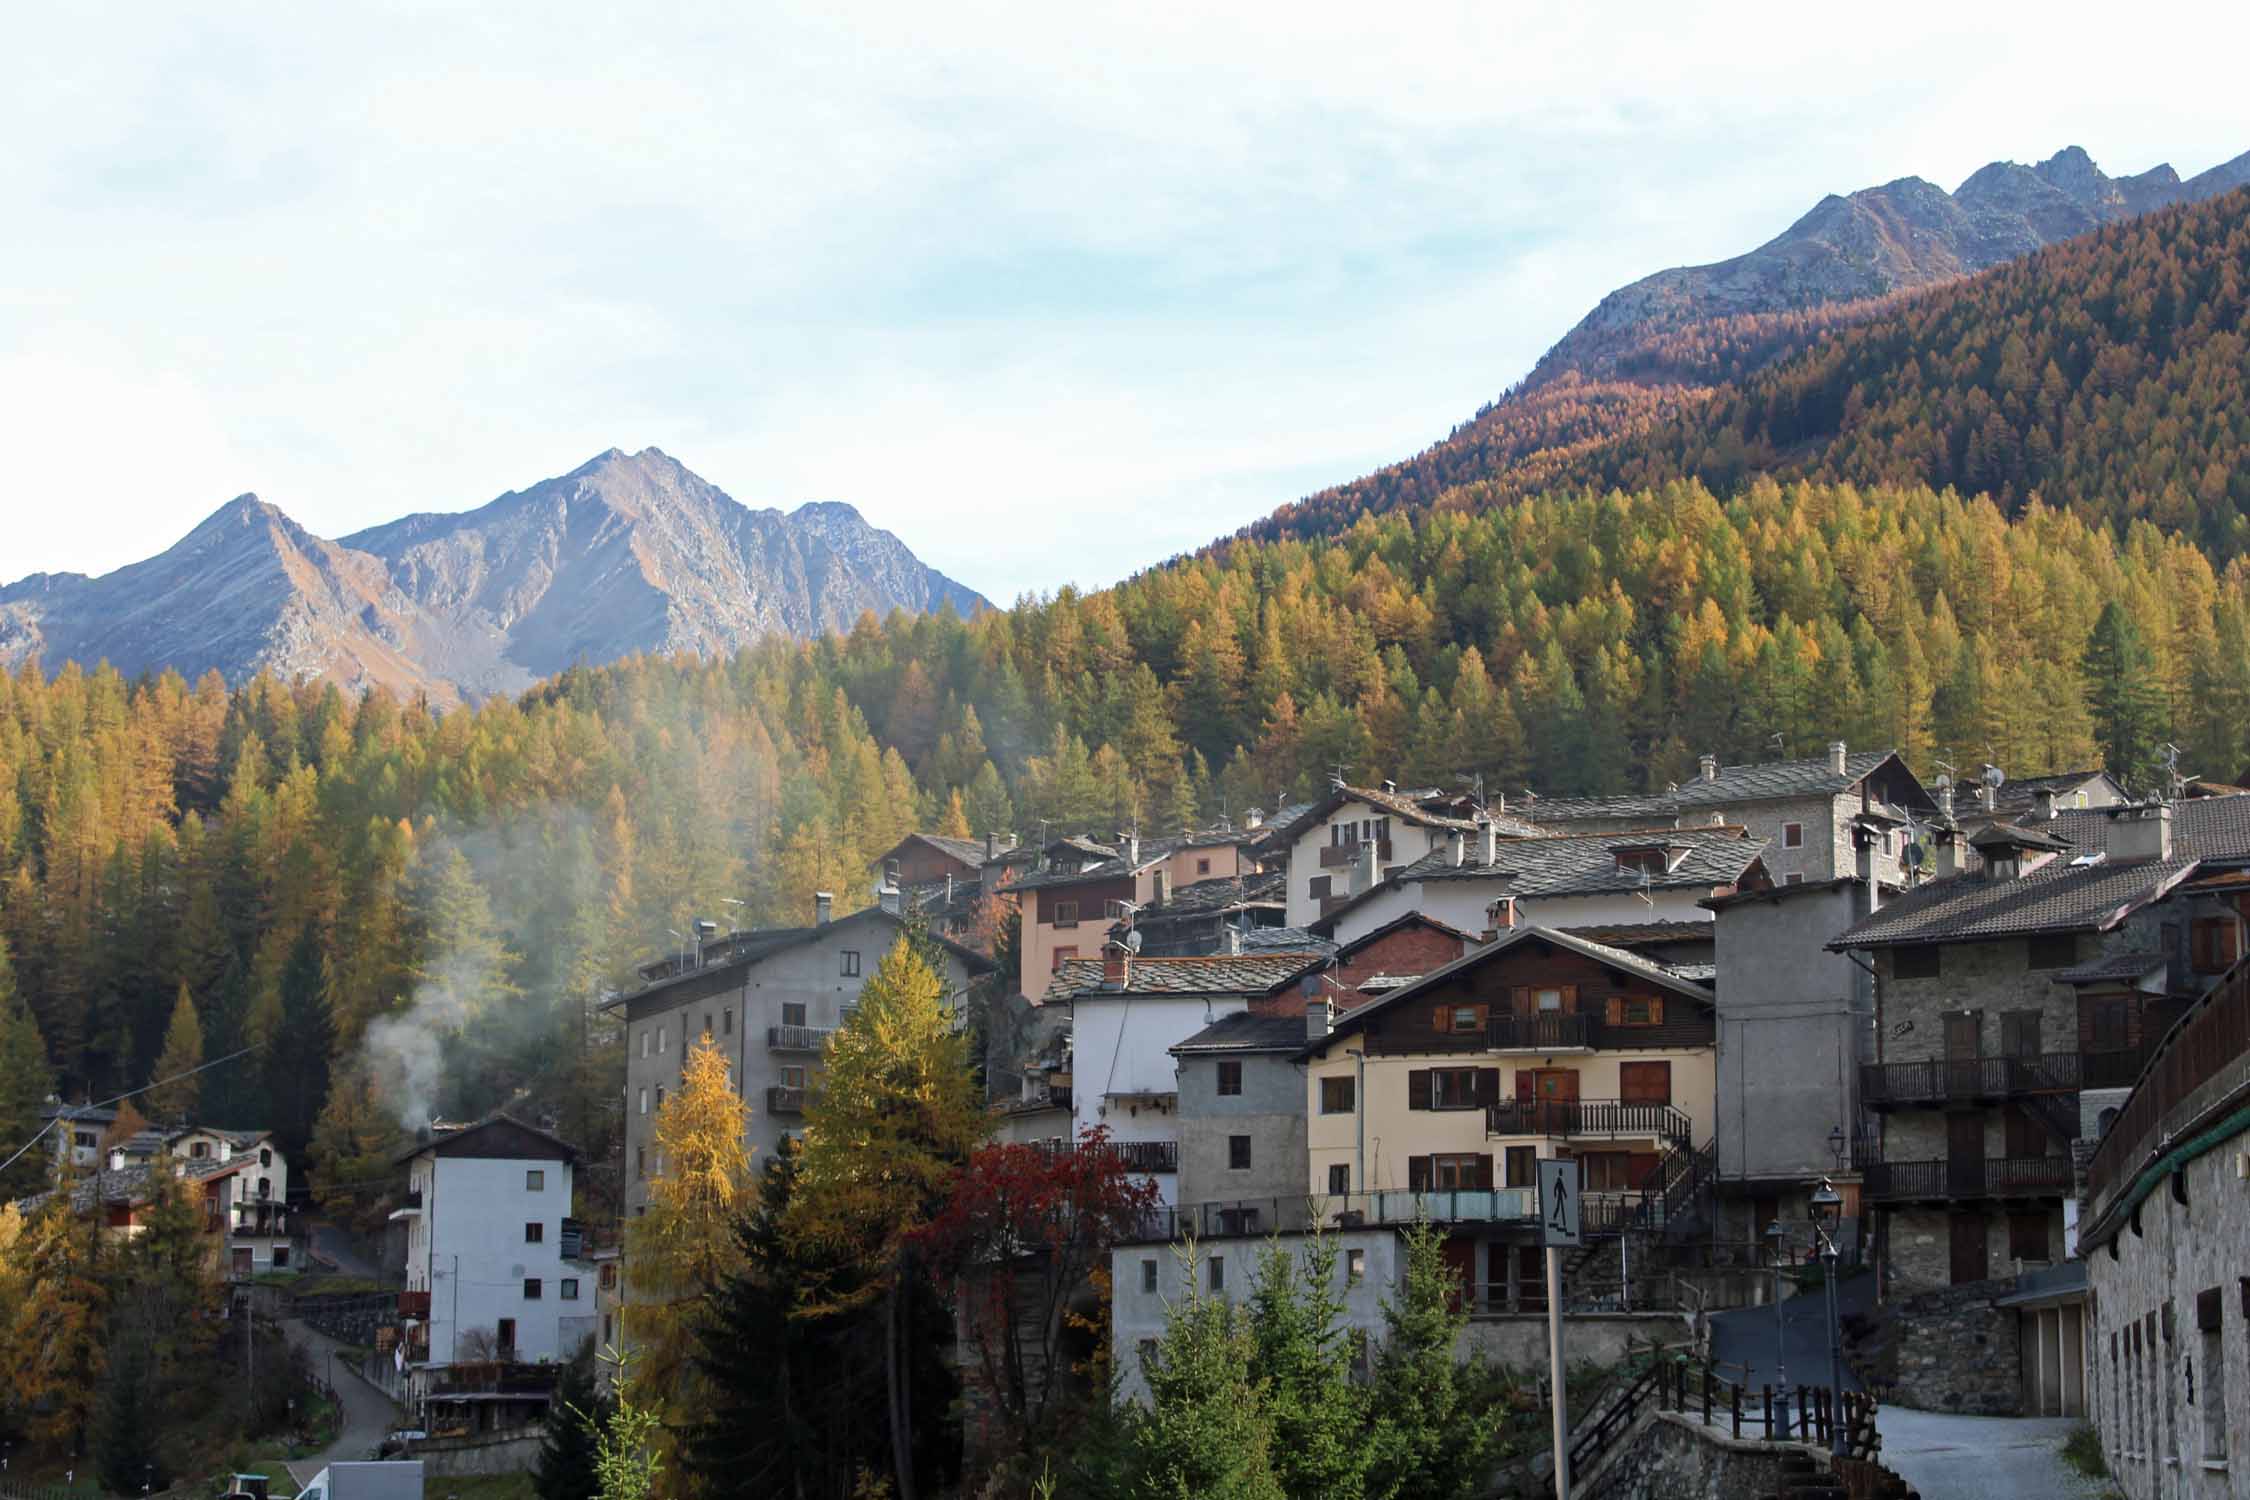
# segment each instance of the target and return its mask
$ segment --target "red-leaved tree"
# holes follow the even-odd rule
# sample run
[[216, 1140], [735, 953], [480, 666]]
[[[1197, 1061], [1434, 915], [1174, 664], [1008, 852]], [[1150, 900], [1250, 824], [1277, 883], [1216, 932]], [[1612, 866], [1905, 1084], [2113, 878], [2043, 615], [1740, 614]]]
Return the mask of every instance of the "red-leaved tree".
[[1004, 1452], [1039, 1452], [1071, 1400], [1073, 1373], [1063, 1353], [1065, 1330], [1074, 1299], [1098, 1296], [1092, 1281], [1114, 1245], [1143, 1225], [1162, 1202], [1153, 1184], [1130, 1173], [1102, 1127], [1094, 1127], [1070, 1149], [1010, 1144], [991, 1144], [976, 1151], [958, 1175], [944, 1211], [918, 1235], [925, 1266], [956, 1293], [967, 1364], [963, 1376], [985, 1396], [990, 1420], [1002, 1429], [989, 1435]]

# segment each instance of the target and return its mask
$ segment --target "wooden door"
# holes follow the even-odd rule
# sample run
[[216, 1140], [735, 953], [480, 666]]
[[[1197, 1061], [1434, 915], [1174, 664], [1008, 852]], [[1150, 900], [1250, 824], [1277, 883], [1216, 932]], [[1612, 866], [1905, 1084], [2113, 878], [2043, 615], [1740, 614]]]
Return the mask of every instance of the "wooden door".
[[1977, 1197], [1982, 1195], [1984, 1184], [1984, 1152], [1985, 1122], [1981, 1113], [1963, 1112], [1948, 1116], [1948, 1191], [1954, 1197]]
[[1447, 1239], [1443, 1247], [1445, 1263], [1460, 1288], [1451, 1299], [1455, 1309], [1461, 1308], [1463, 1296], [1474, 1298], [1476, 1281], [1476, 1241], [1457, 1236]]
[[1539, 1132], [1545, 1134], [1568, 1134], [1575, 1122], [1576, 1114], [1575, 1106], [1579, 1096], [1579, 1075], [1575, 1069], [1539, 1069], [1534, 1072], [1534, 1093], [1539, 1106]]
[[1944, 1039], [1948, 1078], [1948, 1093], [1962, 1097], [1973, 1097], [1977, 1091], [1978, 1060], [1981, 1054], [1981, 1012], [1977, 1011], [1948, 1012], [1944, 1018]]
[[1544, 1253], [1538, 1245], [1517, 1246], [1517, 1273], [1519, 1305], [1523, 1311], [1535, 1312], [1544, 1311], [1546, 1307], [1546, 1293]]
[[1957, 1285], [1986, 1280], [1988, 1273], [1988, 1232], [1987, 1216], [1981, 1213], [1954, 1213], [1949, 1219], [1951, 1283]]

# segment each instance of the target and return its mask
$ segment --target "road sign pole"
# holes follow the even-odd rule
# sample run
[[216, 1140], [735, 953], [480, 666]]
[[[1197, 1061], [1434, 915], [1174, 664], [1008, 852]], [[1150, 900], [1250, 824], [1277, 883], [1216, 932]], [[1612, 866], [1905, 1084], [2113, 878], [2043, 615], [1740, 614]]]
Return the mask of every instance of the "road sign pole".
[[1551, 1373], [1555, 1500], [1570, 1500], [1571, 1484], [1562, 1305], [1561, 1247], [1552, 1245], [1545, 1250]]

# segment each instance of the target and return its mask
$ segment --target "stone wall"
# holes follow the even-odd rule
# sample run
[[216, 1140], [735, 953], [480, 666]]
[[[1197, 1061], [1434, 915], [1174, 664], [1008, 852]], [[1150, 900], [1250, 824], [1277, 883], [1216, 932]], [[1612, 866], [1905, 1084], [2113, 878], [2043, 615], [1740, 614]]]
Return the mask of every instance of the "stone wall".
[[1778, 1492], [1784, 1476], [1785, 1455], [1799, 1450], [1799, 1445], [1739, 1441], [1676, 1412], [1658, 1412], [1587, 1476], [1591, 1483], [1574, 1484], [1574, 1493], [1586, 1500], [1746, 1500]]
[[1877, 1363], [1892, 1384], [1885, 1400], [1904, 1407], [1980, 1415], [2011, 1416], [2021, 1414], [2019, 1319], [2014, 1312], [1996, 1307], [1995, 1300], [2014, 1289], [2013, 1278], [1942, 1288], [1886, 1303], [1880, 1337], [1890, 1346]]
[[433, 1439], [411, 1444], [407, 1457], [422, 1460], [427, 1477], [452, 1477], [520, 1473], [532, 1470], [544, 1440], [543, 1430], [537, 1427], [509, 1433], [458, 1439]]
[[[1653, 1343], [1677, 1344], [1688, 1341], [1694, 1333], [1688, 1318], [1679, 1314], [1565, 1314], [1564, 1321], [1565, 1357], [1570, 1364], [1591, 1363], [1607, 1367], [1623, 1360], [1631, 1348], [1645, 1349]], [[1464, 1356], [1473, 1352], [1493, 1364], [1519, 1369], [1533, 1367], [1544, 1370], [1548, 1363], [1548, 1322], [1545, 1314], [1477, 1315], [1463, 1332], [1459, 1346]]]

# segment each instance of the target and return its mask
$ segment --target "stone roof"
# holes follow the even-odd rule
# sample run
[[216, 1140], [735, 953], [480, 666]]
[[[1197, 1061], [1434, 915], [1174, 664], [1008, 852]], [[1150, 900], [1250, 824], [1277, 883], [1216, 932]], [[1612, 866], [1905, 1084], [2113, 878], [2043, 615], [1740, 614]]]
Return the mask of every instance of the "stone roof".
[[1715, 942], [1715, 924], [1708, 921], [1656, 921], [1644, 923], [1624, 923], [1564, 926], [1560, 931], [1594, 942], [1627, 949], [1681, 942]]
[[909, 834], [907, 839], [921, 842], [968, 865], [972, 869], [980, 868], [985, 858], [985, 846], [981, 840], [923, 833]]
[[1956, 875], [1909, 889], [1828, 944], [1836, 950], [1990, 939], [2038, 933], [2110, 930], [2136, 909], [2165, 895], [2198, 867], [2194, 859], [2111, 861], [2083, 865], [2059, 858], [2019, 876], [1999, 879], [1982, 873]]
[[1338, 952], [1338, 945], [1331, 939], [1298, 927], [1252, 927], [1240, 935], [1244, 954], [1260, 952], [1282, 952], [1314, 954], [1326, 958]]
[[1995, 820], [1977, 831], [1969, 840], [1971, 846], [1978, 849], [2014, 847], [2053, 851], [2060, 851], [2072, 847], [2068, 841], [2053, 834], [2002, 820]]
[[2125, 979], [2137, 979], [2167, 964], [2164, 954], [2152, 952], [2131, 952], [2106, 956], [2066, 970], [2056, 976], [2058, 982], [2077, 985]]
[[1187, 995], [1262, 995], [1276, 990], [1326, 962], [1323, 954], [1299, 951], [1227, 955], [1136, 957], [1130, 961], [1126, 983], [1113, 989], [1105, 981], [1103, 959], [1068, 959], [1059, 966], [1044, 995], [1043, 1004], [1120, 994]]
[[[1479, 828], [1477, 820], [1444, 815], [1422, 807], [1413, 797], [1395, 792], [1337, 784], [1321, 799], [1293, 812], [1286, 822], [1278, 819], [1259, 831], [1267, 838], [1280, 843], [1292, 841], [1311, 825], [1324, 820], [1350, 801], [1361, 801], [1387, 815], [1426, 828], [1473, 833]], [[1527, 823], [1503, 813], [1487, 814], [1503, 837], [1527, 837], [1539, 832]]]
[[[2250, 862], [2250, 795], [2186, 799], [2172, 804], [2173, 854], [2220, 862]], [[2115, 823], [2108, 809], [2059, 810], [2053, 820], [2035, 825], [2068, 840], [2074, 848], [2082, 852], [2107, 851]]]
[[1273, 1015], [1245, 1011], [1226, 1016], [1169, 1049], [1172, 1054], [1250, 1052], [1295, 1053], [1307, 1040], [1306, 1023], [1302, 1015]]
[[[71, 1212], [82, 1215], [94, 1209], [97, 1190], [103, 1204], [130, 1205], [148, 1201], [159, 1182], [175, 1178], [198, 1185], [257, 1165], [255, 1156], [239, 1153], [230, 1159], [159, 1156], [128, 1164], [123, 1169], [90, 1171], [71, 1185]], [[18, 1208], [27, 1215], [45, 1206], [59, 1189], [50, 1189], [19, 1200]]]
[[1214, 877], [1174, 888], [1167, 900], [1144, 907], [1136, 917], [1141, 921], [1224, 912], [1248, 904], [1280, 905], [1284, 900], [1286, 876], [1282, 871], [1244, 876]]
[[1585, 820], [1667, 816], [1689, 808], [1729, 806], [1747, 802], [1795, 799], [1839, 794], [1855, 786], [1896, 755], [1891, 751], [1859, 751], [1846, 754], [1844, 774], [1838, 775], [1828, 757], [1722, 766], [1712, 781], [1695, 778], [1663, 792], [1620, 796], [1540, 798], [1519, 809], [1527, 819], [1539, 824]]

